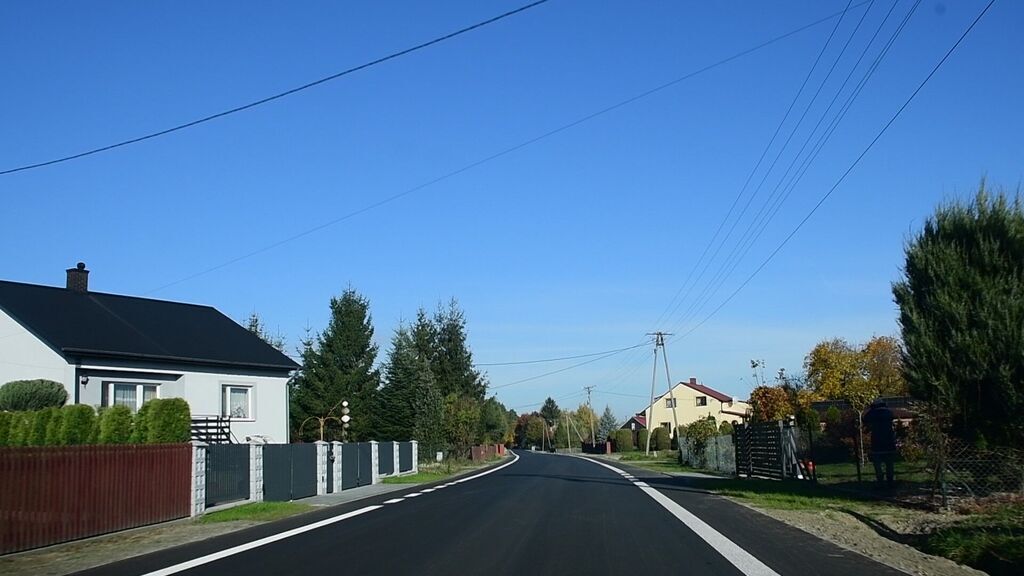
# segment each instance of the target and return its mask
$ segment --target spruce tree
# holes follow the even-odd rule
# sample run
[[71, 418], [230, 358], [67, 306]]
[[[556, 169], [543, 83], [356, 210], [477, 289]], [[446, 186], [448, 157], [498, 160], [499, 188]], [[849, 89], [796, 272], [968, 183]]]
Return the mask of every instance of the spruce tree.
[[[369, 301], [349, 287], [339, 298], [332, 298], [330, 304], [331, 318], [327, 328], [314, 340], [309, 338], [303, 342], [302, 367], [291, 382], [291, 408], [293, 432], [306, 441], [318, 439], [319, 422], [306, 419], [339, 414], [339, 405], [344, 400], [348, 400], [351, 419], [348, 440], [370, 440], [374, 436], [372, 416], [376, 402], [376, 394], [379, 382], [379, 372], [373, 367], [378, 350], [372, 340], [374, 331], [369, 310]], [[326, 427], [325, 439], [339, 439], [340, 426], [331, 420]], [[304, 430], [298, 435], [300, 426]]]

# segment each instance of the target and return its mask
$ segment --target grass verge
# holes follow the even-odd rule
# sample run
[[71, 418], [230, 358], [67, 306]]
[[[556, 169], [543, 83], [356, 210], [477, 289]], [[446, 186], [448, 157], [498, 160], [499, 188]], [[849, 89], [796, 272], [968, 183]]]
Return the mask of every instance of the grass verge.
[[308, 511], [313, 507], [308, 505], [294, 502], [256, 502], [205, 514], [195, 521], [201, 524], [245, 520], [262, 522], [272, 521]]
[[382, 482], [386, 484], [415, 484], [435, 482], [465, 472], [482, 468], [500, 460], [500, 456], [481, 462], [476, 462], [460, 459], [447, 461], [443, 463], [429, 462], [421, 463], [416, 474], [383, 478]]

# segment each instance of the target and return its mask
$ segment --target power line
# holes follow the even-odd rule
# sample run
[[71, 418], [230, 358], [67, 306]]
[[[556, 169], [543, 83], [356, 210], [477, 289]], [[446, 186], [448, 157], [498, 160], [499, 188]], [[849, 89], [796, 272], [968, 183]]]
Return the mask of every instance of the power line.
[[[405, 190], [323, 223], [262, 247], [148, 291], [143, 295], [149, 295], [208, 274], [248, 259], [345, 221], [362, 214], [444, 181], [556, 135], [582, 124], [655, 94], [701, 74], [767, 47], [780, 41], [828, 21], [838, 16], [844, 12], [836, 12], [710, 64], [579, 118], [568, 123], [451, 171], [421, 184]], [[855, 6], [862, 6], [866, 1]]]
[[620, 353], [633, 347], [619, 351], [613, 352], [559, 369], [534, 376], [522, 379], [496, 386], [491, 386], [490, 389], [495, 390], [526, 382], [535, 380], [563, 372], [585, 365], [602, 360]]
[[941, 67], [957, 49], [968, 35], [994, 4], [995, 0], [991, 0], [951, 47], [895, 113], [835, 183], [819, 200], [797, 225], [767, 257], [731, 294], [700, 322], [685, 333], [681, 334], [679, 338], [684, 338], [692, 333], [709, 320], [726, 305], [762, 270], [767, 266], [770, 262], [797, 233], [833, 193], [887, 131]]
[[415, 52], [523, 12], [547, 2], [549, 0], [538, 0], [531, 3], [445, 35], [368, 62], [255, 101], [152, 133], [63, 157], [0, 171], [0, 176], [62, 163], [152, 139], [173, 133], [269, 103], [371, 67]]
[[570, 356], [534, 360], [486, 363], [475, 363], [474, 366], [481, 367], [520, 365], [544, 363], [569, 360], [597, 356], [621, 352], [647, 346], [646, 342], [632, 346], [599, 352]]

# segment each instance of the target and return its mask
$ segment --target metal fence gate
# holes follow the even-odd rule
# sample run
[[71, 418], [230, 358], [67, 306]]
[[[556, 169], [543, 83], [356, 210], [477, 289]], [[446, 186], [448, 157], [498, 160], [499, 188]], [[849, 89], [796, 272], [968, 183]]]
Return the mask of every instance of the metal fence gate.
[[734, 429], [734, 440], [737, 476], [756, 476], [780, 479], [802, 477], [796, 455], [796, 430], [780, 421], [754, 424], [738, 424]]
[[408, 472], [412, 470], [412, 443], [408, 442], [403, 442], [398, 444], [399, 456], [399, 472]]
[[269, 501], [287, 501], [316, 495], [317, 477], [316, 444], [266, 444], [264, 448], [263, 462], [264, 486], [264, 500]]
[[249, 463], [250, 445], [219, 444], [207, 446], [206, 455], [206, 506], [210, 507], [219, 504], [250, 498], [250, 468]]
[[342, 480], [341, 485], [344, 490], [372, 484], [372, 446], [368, 443], [343, 443], [340, 447], [340, 455], [335, 454], [342, 459]]
[[394, 473], [394, 458], [395, 442], [380, 442], [378, 445], [378, 472], [382, 475], [390, 475]]
[[[334, 444], [330, 442], [327, 446], [327, 462], [326, 471], [327, 475], [326, 486], [326, 493], [334, 493], [334, 464], [336, 455], [334, 449]], [[340, 454], [336, 456], [338, 457], [340, 457]]]

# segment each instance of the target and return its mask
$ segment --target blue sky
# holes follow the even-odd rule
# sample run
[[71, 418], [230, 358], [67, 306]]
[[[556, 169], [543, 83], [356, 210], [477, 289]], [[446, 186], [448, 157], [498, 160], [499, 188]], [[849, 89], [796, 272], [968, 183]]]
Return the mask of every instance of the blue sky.
[[[554, 0], [499, 23], [261, 107], [153, 140], [64, 164], [0, 176], [5, 215], [0, 246], [0, 279], [61, 286], [65, 269], [81, 259], [89, 265], [93, 290], [210, 304], [239, 320], [255, 310], [295, 348], [306, 326], [319, 330], [326, 324], [329, 299], [351, 285], [370, 299], [382, 357], [392, 330], [418, 310], [455, 296], [466, 312], [474, 355], [481, 364], [566, 356], [632, 346], [654, 329], [688, 333], [762, 262], [844, 172], [985, 5], [985, 1], [922, 2], [837, 129], [754, 246], [691, 320], [682, 314], [709, 282], [706, 276], [679, 309], [663, 318], [676, 292], [697, 276], [696, 263], [771, 137], [837, 21], [832, 19], [757, 51], [383, 205], [267, 250], [262, 250], [544, 134], [845, 8], [847, 2], [594, 2]], [[0, 101], [0, 170], [71, 154], [205, 116], [386, 55], [516, 7], [516, 2], [447, 2], [252, 3], [6, 2], [0, 5], [0, 52], [7, 55]], [[750, 358], [798, 372], [804, 355], [820, 339], [841, 336], [853, 341], [899, 331], [889, 286], [899, 276], [903, 244], [939, 202], [971, 196], [981, 180], [1015, 190], [1024, 177], [1023, 48], [1018, 39], [1024, 4], [1001, 0], [825, 204], [763, 271], [718, 313], [668, 347], [673, 379], [693, 378], [740, 397], [751, 389]], [[583, 361], [485, 368], [501, 402], [525, 412], [549, 395], [574, 406], [584, 385], [594, 385], [597, 409], [608, 403], [621, 419], [642, 408], [651, 383], [651, 351], [645, 347], [522, 384], [507, 384]], [[730, 240], [708, 269], [714, 273], [775, 185], [893, 3], [878, 1], [848, 11], [767, 158], [773, 159], [866, 9], [863, 23]], [[900, 0], [880, 35], [886, 39], [913, 2]], [[260, 253], [197, 276], [255, 251]]]

